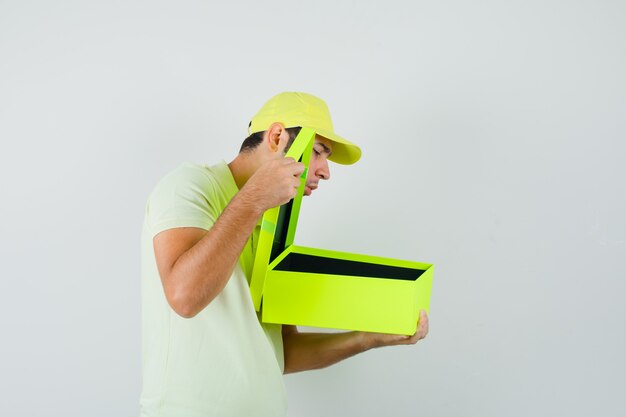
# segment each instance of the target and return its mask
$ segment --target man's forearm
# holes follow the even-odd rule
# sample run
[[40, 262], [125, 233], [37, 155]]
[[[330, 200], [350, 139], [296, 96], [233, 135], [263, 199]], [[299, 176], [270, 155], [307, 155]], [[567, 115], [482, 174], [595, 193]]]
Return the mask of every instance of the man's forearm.
[[180, 306], [178, 313], [186, 317], [191, 317], [195, 315], [208, 305], [224, 288], [232, 272], [247, 241], [262, 213], [250, 199], [245, 194], [240, 192], [233, 199], [223, 212], [210, 230], [192, 247], [179, 257], [173, 266], [169, 278], [173, 282], [177, 282], [171, 295], [172, 304]]
[[300, 333], [296, 331], [291, 333], [287, 333], [283, 335], [285, 358], [285, 373], [290, 373], [323, 368], [334, 364], [342, 360], [375, 347], [372, 341], [359, 332], [333, 333]]

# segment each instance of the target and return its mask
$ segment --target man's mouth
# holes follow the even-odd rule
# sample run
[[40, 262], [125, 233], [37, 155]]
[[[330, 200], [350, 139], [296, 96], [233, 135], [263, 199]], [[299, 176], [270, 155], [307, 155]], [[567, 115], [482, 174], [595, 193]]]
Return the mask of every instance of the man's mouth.
[[308, 195], [312, 195], [311, 194], [314, 190], [318, 188], [319, 187], [315, 184], [307, 184], [305, 188], [305, 192], [304, 194], [308, 196]]

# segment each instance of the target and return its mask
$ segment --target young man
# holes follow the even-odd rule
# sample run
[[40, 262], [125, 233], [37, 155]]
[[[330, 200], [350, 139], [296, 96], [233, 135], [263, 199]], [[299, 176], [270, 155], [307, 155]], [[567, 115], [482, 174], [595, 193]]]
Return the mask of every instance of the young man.
[[427, 335], [428, 319], [423, 311], [416, 334], [411, 337], [360, 332], [334, 333], [300, 333], [295, 326], [261, 324], [250, 298], [249, 285], [260, 220], [267, 209], [284, 204], [294, 197], [304, 168], [302, 164], [283, 156], [301, 127], [313, 128], [317, 133], [307, 178], [305, 195], [311, 195], [322, 180], [330, 179], [328, 160], [343, 164], [353, 164], [360, 158], [361, 152], [357, 146], [335, 134], [326, 104], [317, 97], [302, 93], [282, 93], [270, 99], [250, 121], [249, 134], [239, 154], [232, 162], [206, 166], [186, 164], [173, 171], [160, 181], [148, 200], [142, 240], [143, 382], [141, 413], [145, 417], [220, 416], [283, 416], [286, 412], [286, 399], [282, 374], [325, 367], [353, 355], [375, 347], [415, 343]]

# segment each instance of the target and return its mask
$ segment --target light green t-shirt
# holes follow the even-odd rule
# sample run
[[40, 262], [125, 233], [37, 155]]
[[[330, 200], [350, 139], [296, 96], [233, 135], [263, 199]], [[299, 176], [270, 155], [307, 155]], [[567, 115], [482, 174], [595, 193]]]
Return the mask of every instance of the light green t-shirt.
[[152, 242], [154, 236], [164, 230], [180, 227], [196, 227], [209, 230], [238, 190], [229, 168], [225, 161], [210, 167], [190, 164], [184, 164], [163, 178], [158, 184], [148, 199], [142, 238], [142, 276], [143, 388], [141, 396], [141, 415], [147, 417], [243, 417], [247, 416], [268, 417], [284, 416], [286, 412], [286, 394], [282, 375], [284, 363], [281, 330], [281, 326], [261, 324], [253, 306], [246, 277], [250, 275], [254, 252], [253, 244], [259, 228], [248, 242], [225, 288], [208, 306], [193, 318], [188, 319], [178, 316], [167, 303], [157, 269]]

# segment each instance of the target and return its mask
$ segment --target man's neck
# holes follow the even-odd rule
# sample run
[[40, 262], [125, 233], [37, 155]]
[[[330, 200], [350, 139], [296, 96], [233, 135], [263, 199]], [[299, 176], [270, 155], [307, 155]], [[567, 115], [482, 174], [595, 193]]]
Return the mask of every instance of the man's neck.
[[237, 186], [241, 190], [250, 177], [254, 174], [260, 165], [258, 159], [251, 152], [250, 154], [244, 153], [240, 153], [233, 161], [228, 164], [230, 170]]

